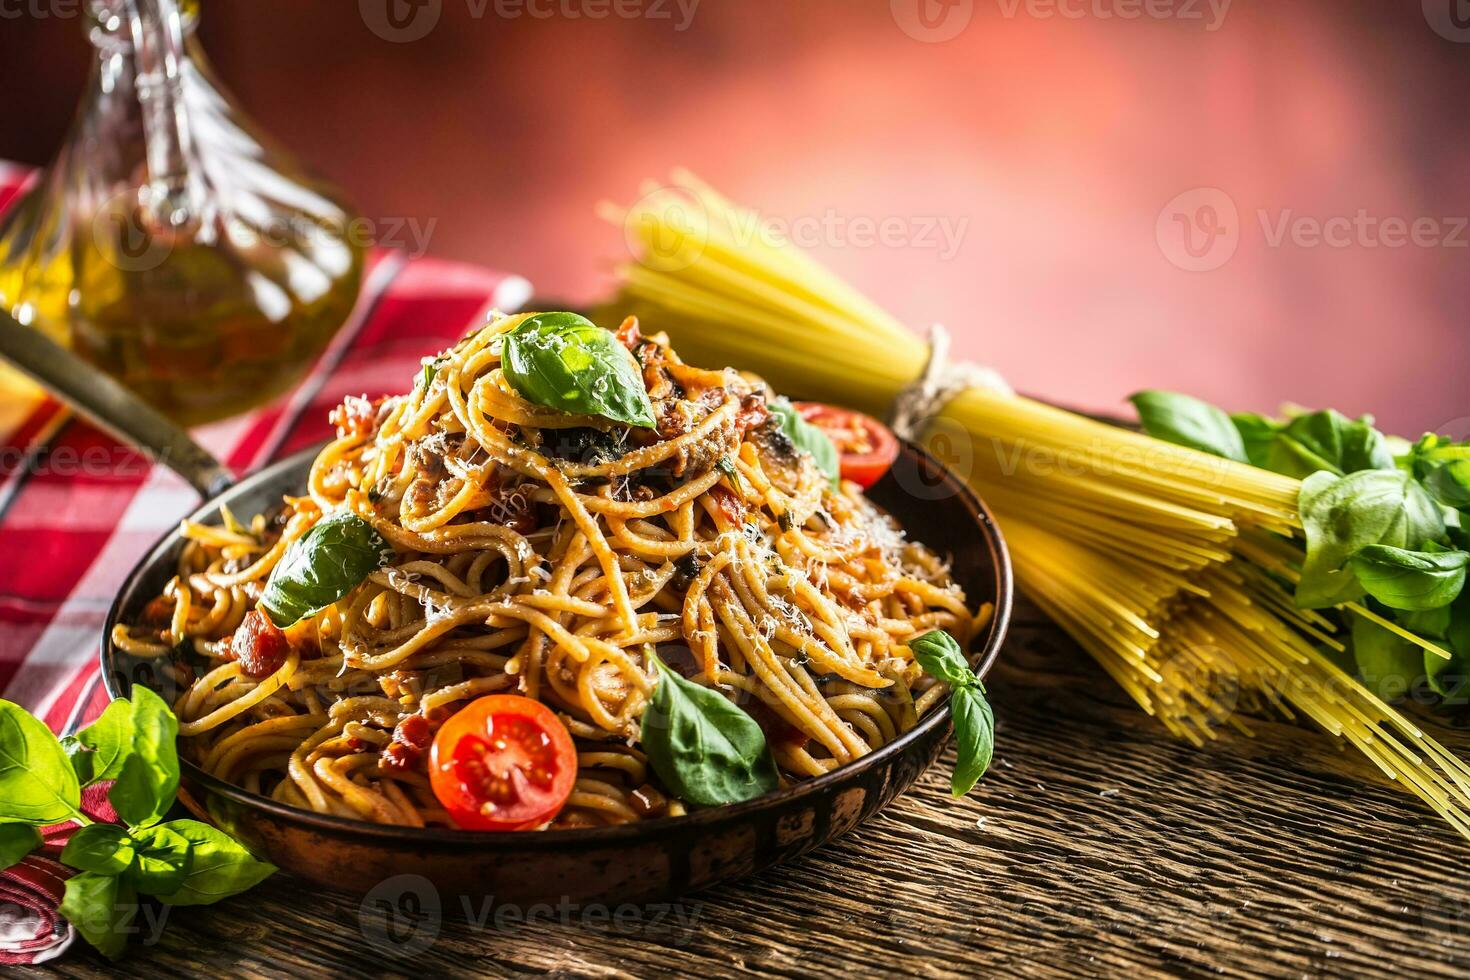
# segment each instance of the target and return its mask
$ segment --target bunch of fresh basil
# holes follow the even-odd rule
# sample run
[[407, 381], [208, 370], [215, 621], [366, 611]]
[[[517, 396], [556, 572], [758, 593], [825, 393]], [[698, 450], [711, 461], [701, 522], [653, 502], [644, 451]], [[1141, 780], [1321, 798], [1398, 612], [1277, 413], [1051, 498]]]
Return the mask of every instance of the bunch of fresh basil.
[[[171, 905], [210, 904], [250, 888], [277, 869], [257, 860], [227, 834], [196, 820], [159, 821], [174, 803], [180, 779], [176, 745], [178, 723], [166, 704], [154, 693], [138, 686], [131, 700], [114, 700], [92, 726], [60, 742], [45, 725], [14, 703], [0, 700], [0, 869], [16, 864], [41, 843], [39, 828], [73, 821], [80, 825], [61, 853], [60, 860], [81, 872], [68, 879], [60, 910], [89, 943], [112, 959], [123, 953], [141, 893]], [[94, 822], [81, 811], [81, 788], [113, 779], [108, 799], [126, 826]]]
[[1407, 630], [1434, 640], [1453, 655], [1450, 662], [1370, 623], [1352, 625], [1352, 649], [1358, 673], [1384, 695], [1403, 694], [1402, 683], [1423, 676], [1440, 695], [1453, 695], [1470, 674], [1470, 595], [1464, 591], [1470, 549], [1470, 444], [1429, 433], [1414, 443], [1383, 436], [1368, 416], [1353, 420], [1331, 409], [1275, 419], [1253, 414], [1231, 414], [1187, 395], [1147, 390], [1132, 397], [1146, 432], [1158, 438], [1303, 480], [1297, 505], [1307, 545], [1295, 599], [1302, 608], [1324, 609], [1359, 600]]

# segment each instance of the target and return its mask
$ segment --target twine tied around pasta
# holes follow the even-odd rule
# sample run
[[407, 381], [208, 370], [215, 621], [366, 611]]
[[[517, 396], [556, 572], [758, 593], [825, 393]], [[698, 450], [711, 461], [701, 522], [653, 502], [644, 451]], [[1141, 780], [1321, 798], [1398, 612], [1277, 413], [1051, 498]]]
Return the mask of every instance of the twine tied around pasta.
[[949, 357], [951, 338], [946, 328], [937, 323], [930, 327], [928, 335], [929, 350], [924, 369], [916, 380], [903, 388], [895, 397], [888, 421], [891, 428], [904, 439], [916, 439], [925, 423], [938, 414], [958, 395], [971, 388], [981, 388], [1005, 395], [1014, 395], [1014, 390], [996, 369], [967, 361], [950, 362]]

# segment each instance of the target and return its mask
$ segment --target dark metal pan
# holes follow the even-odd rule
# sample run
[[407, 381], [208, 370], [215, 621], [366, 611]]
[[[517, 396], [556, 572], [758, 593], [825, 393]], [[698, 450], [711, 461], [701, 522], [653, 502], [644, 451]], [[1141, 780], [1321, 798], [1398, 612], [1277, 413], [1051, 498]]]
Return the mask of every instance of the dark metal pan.
[[[250, 793], [183, 762], [185, 786], [216, 822], [273, 864], [327, 887], [364, 894], [401, 875], [403, 888], [430, 885], [442, 896], [493, 896], [500, 902], [652, 902], [720, 884], [795, 857], [852, 829], [907, 789], [938, 757], [952, 728], [947, 705], [929, 714], [912, 730], [886, 747], [825, 775], [738, 805], [615, 827], [511, 834], [389, 827], [305, 811]], [[228, 474], [201, 449], [115, 384], [89, 370], [79, 373], [78, 361], [58, 348], [49, 351], [15, 332], [40, 335], [0, 319], [0, 350], [122, 438], [153, 451], [208, 498], [189, 519], [216, 523], [221, 502], [242, 516], [269, 510], [287, 494], [302, 493], [314, 451], [292, 456], [218, 493]], [[1014, 592], [1009, 557], [994, 519], [965, 483], [913, 443], [903, 442], [897, 464], [868, 494], [918, 539], [951, 559], [954, 576], [974, 603], [993, 602], [995, 615], [975, 644], [974, 661], [982, 676], [995, 661], [1007, 631]], [[116, 650], [109, 639], [114, 623], [132, 622], [172, 575], [182, 539], [170, 532], [135, 567], [106, 617], [101, 653], [105, 684], [111, 696], [126, 696], [134, 684], [149, 686], [171, 700], [179, 693], [168, 672]]]

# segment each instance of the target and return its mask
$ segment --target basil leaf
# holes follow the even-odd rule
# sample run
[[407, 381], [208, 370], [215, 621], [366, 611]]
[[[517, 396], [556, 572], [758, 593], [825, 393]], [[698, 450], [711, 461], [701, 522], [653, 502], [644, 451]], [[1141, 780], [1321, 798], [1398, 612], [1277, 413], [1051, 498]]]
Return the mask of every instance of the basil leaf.
[[1361, 598], [1366, 592], [1352, 571], [1344, 567], [1352, 555], [1368, 545], [1383, 544], [1401, 548], [1417, 549], [1444, 539], [1445, 527], [1438, 508], [1412, 477], [1397, 470], [1362, 470], [1343, 477], [1320, 471], [1303, 480], [1297, 504], [1306, 539], [1306, 555], [1296, 593], [1297, 604], [1303, 608], [1324, 608]]
[[108, 797], [120, 818], [131, 827], [146, 827], [158, 821], [175, 802], [180, 778], [176, 744], [178, 725], [176, 718], [159, 696], [145, 687], [134, 685], [132, 692], [130, 719], [133, 731], [132, 751], [126, 759]]
[[1427, 467], [1423, 480], [1426, 488], [1435, 499], [1445, 506], [1462, 509], [1470, 509], [1470, 460], [1451, 460], [1453, 461], [1434, 463]]
[[635, 426], [653, 428], [657, 424], [642, 376], [631, 354], [610, 332], [600, 328], [582, 316], [564, 311], [529, 315], [504, 337], [501, 365], [506, 379], [523, 397], [536, 404], [573, 414], [592, 415]]
[[369, 523], [351, 512], [339, 512], [323, 519], [291, 545], [270, 576], [260, 600], [260, 606], [278, 628], [286, 628], [321, 611], [344, 597], [375, 571], [384, 566], [392, 559], [394, 551]]
[[763, 732], [754, 719], [719, 693], [684, 678], [652, 656], [659, 678], [642, 719], [641, 740], [651, 766], [667, 789], [686, 802], [703, 806], [713, 806], [752, 799], [776, 788], [779, 781], [776, 766]]
[[1283, 423], [1254, 413], [1239, 413], [1231, 416], [1231, 420], [1241, 437], [1248, 461], [1257, 467], [1301, 479], [1323, 469], [1338, 476], [1366, 469], [1394, 469], [1395, 461], [1387, 439], [1374, 428], [1371, 416], [1353, 420], [1332, 409], [1298, 415]]
[[1352, 647], [1359, 674], [1364, 684], [1385, 701], [1392, 701], [1402, 697], [1422, 674], [1425, 666], [1424, 652], [1417, 645], [1370, 621], [1354, 616], [1352, 627]]
[[7, 869], [22, 860], [32, 851], [41, 846], [42, 840], [38, 831], [28, 824], [10, 823], [0, 825], [0, 871]]
[[992, 762], [994, 745], [994, 725], [993, 712], [981, 687], [977, 684], [953, 690], [950, 703], [957, 745], [957, 757], [951, 780], [952, 796], [958, 798], [968, 792], [986, 772]]
[[71, 867], [84, 871], [107, 875], [117, 875], [127, 870], [134, 860], [136, 850], [134, 841], [125, 828], [112, 824], [96, 823], [82, 827], [69, 839], [60, 856], [61, 861]]
[[1213, 405], [1184, 394], [1155, 390], [1146, 390], [1133, 394], [1130, 399], [1137, 411], [1145, 432], [1154, 438], [1240, 462], [1249, 462], [1241, 435], [1226, 413]]
[[960, 688], [979, 683], [958, 642], [945, 631], [932, 630], [910, 641], [908, 645], [915, 659], [927, 674], [948, 684], [953, 688]]
[[89, 726], [77, 734], [63, 739], [62, 743], [82, 786], [117, 778], [130, 750], [132, 737], [132, 705], [124, 698], [109, 703], [103, 713]]
[[154, 896], [174, 893], [183, 885], [189, 866], [193, 844], [189, 839], [172, 829], [170, 824], [161, 824], [138, 832], [136, 856], [132, 864], [127, 870], [127, 878], [141, 893]]
[[128, 934], [125, 930], [137, 910], [136, 895], [131, 885], [114, 876], [83, 872], [68, 879], [59, 911], [89, 943], [110, 959], [120, 957], [126, 945]]
[[[1374, 428], [1372, 419], [1369, 415], [1353, 421], [1332, 409], [1294, 416], [1284, 427], [1278, 439], [1278, 452], [1284, 458], [1290, 453], [1300, 462], [1304, 471], [1288, 474], [1304, 476], [1318, 469], [1329, 469], [1341, 474], [1378, 469], [1391, 470], [1395, 468], [1394, 460], [1381, 433]], [[1285, 466], [1277, 471], [1286, 472]]]
[[1272, 453], [1282, 426], [1273, 419], [1254, 413], [1235, 413], [1230, 416], [1231, 421], [1241, 438], [1247, 461], [1256, 467], [1269, 470], [1274, 468], [1272, 464]]
[[72, 817], [81, 803], [78, 779], [61, 745], [46, 725], [12, 702], [0, 700], [0, 821], [26, 823], [38, 826], [62, 822]]
[[220, 830], [195, 820], [181, 819], [162, 825], [177, 835], [189, 841], [192, 847], [188, 868], [180, 886], [172, 893], [159, 895], [160, 900], [171, 905], [208, 905], [250, 888], [278, 870], [272, 865], [255, 859], [242, 845]]
[[797, 449], [808, 453], [812, 456], [819, 470], [827, 476], [834, 490], [840, 488], [840, 454], [830, 437], [818, 427], [806, 421], [786, 398], [777, 398], [768, 402], [768, 409], [777, 419], [782, 432]]
[[1460, 594], [1465, 582], [1470, 553], [1456, 550], [1411, 551], [1386, 545], [1369, 545], [1357, 552], [1350, 560], [1351, 567], [1358, 580], [1370, 595], [1390, 608], [1413, 611], [1425, 611], [1447, 606]]
[[958, 642], [946, 632], [933, 630], [907, 642], [909, 649], [925, 672], [951, 687], [950, 705], [957, 746], [957, 759], [951, 782], [952, 796], [959, 797], [969, 791], [987, 770], [992, 760], [994, 744], [994, 718], [982, 683], [974, 672]]

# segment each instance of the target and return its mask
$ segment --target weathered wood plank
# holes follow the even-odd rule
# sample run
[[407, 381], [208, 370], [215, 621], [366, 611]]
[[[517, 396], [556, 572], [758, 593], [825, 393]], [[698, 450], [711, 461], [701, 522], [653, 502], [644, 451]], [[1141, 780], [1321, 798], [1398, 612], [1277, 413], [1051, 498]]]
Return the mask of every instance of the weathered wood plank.
[[[815, 855], [713, 894], [692, 896], [673, 910], [624, 910], [620, 921], [583, 921], [583, 910], [568, 910], [565, 921], [474, 923], [456, 909], [427, 948], [404, 957], [370, 944], [364, 933], [381, 936], [386, 918], [350, 897], [318, 892], [285, 876], [221, 907], [174, 910], [159, 943], [137, 947], [116, 967], [79, 948], [50, 970], [18, 971], [21, 976], [138, 977], [369, 975], [414, 978], [450, 973], [634, 977], [674, 973], [721, 977], [747, 971], [777, 977], [910, 972], [924, 976], [1122, 974], [1137, 978], [1207, 973], [1222, 976], [1463, 976], [1470, 968], [1470, 888], [1462, 872], [1470, 846], [1333, 739], [1280, 721], [1252, 722], [1257, 738], [1230, 736], [1202, 751], [1172, 740], [1036, 611], [1022, 607], [1010, 647], [991, 684], [999, 721], [997, 765], [978, 791], [960, 802], [948, 799], [946, 771], [937, 769], [885, 814]], [[1470, 744], [1464, 732], [1437, 732], [1464, 752]]]

